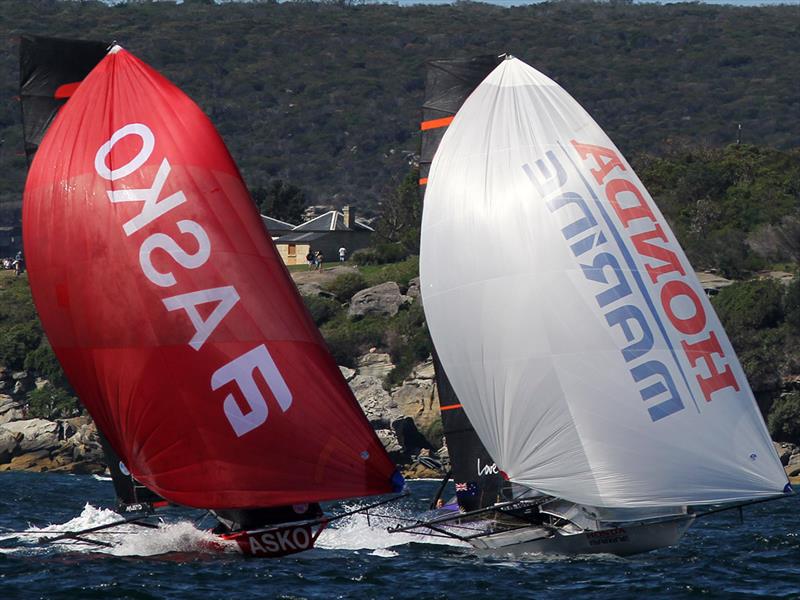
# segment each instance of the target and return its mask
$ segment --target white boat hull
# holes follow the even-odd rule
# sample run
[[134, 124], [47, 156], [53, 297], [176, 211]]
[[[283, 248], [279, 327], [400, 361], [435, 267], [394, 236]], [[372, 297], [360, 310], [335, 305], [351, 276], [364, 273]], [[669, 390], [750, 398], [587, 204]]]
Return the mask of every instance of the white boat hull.
[[508, 556], [517, 556], [527, 554], [553, 554], [568, 555], [601, 553], [627, 556], [677, 544], [694, 519], [693, 515], [672, 520], [646, 524], [632, 524], [599, 531], [584, 531], [576, 533], [570, 533], [560, 530], [549, 530], [539, 527], [534, 527], [495, 533], [469, 540], [479, 555]]

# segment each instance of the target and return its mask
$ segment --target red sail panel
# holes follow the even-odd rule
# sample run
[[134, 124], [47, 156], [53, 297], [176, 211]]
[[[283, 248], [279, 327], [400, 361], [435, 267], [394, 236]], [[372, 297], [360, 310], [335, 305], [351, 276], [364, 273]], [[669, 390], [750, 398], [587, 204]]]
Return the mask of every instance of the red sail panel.
[[193, 102], [166, 79], [126, 51], [115, 49], [90, 73], [51, 125], [34, 159], [26, 185], [23, 215], [25, 248], [34, 298], [50, 342], [82, 401], [137, 480], [174, 503], [205, 508], [250, 508], [388, 493], [395, 469], [336, 366], [265, 230], [234, 163], [213, 125]]

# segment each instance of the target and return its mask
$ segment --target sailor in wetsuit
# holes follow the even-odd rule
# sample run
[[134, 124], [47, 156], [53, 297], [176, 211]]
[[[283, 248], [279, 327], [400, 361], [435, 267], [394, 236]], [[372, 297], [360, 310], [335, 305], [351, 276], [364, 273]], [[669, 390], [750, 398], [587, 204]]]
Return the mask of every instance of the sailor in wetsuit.
[[243, 530], [250, 530], [267, 528], [274, 525], [299, 521], [313, 520], [323, 517], [323, 512], [318, 502], [309, 504], [298, 504], [287, 506], [251, 509], [228, 509], [211, 511], [219, 522], [212, 531], [216, 534], [225, 534]]

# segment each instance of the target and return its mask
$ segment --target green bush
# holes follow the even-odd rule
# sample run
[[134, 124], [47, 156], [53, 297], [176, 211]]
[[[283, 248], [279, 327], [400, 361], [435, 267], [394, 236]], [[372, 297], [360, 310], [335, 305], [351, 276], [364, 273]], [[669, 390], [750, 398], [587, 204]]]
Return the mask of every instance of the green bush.
[[368, 285], [373, 286], [388, 281], [396, 281], [403, 292], [407, 290], [410, 280], [419, 275], [419, 256], [412, 256], [403, 261], [371, 268], [365, 275]]
[[20, 370], [24, 368], [25, 360], [28, 353], [39, 346], [42, 335], [37, 321], [18, 322], [10, 326], [0, 328], [0, 363], [12, 369]]
[[351, 257], [352, 261], [361, 266], [370, 265], [379, 265], [398, 262], [406, 258], [410, 254], [402, 245], [394, 243], [384, 243], [376, 246], [359, 250], [353, 253]]
[[787, 289], [785, 299], [785, 312], [786, 322], [796, 331], [800, 331], [800, 276], [795, 276]]
[[343, 303], [349, 301], [352, 296], [359, 291], [369, 286], [366, 280], [360, 273], [345, 273], [340, 275], [332, 282], [327, 286], [327, 290], [334, 294], [337, 300]]
[[780, 398], [773, 404], [768, 417], [768, 425], [770, 433], [775, 440], [778, 441], [800, 444], [800, 393], [794, 392]]
[[432, 345], [425, 320], [421, 304], [416, 302], [409, 309], [400, 311], [391, 321], [384, 334], [384, 346], [391, 356], [396, 367], [387, 375], [384, 385], [387, 389], [401, 383], [408, 376], [415, 365], [428, 358], [432, 351]]
[[342, 309], [341, 303], [333, 299], [317, 296], [303, 296], [303, 300], [311, 315], [315, 323], [319, 327], [337, 315]]
[[782, 321], [784, 316], [783, 307], [784, 287], [778, 282], [771, 279], [738, 282], [722, 289], [712, 300], [713, 305], [729, 336], [735, 338], [758, 329], [777, 327]]
[[355, 361], [357, 357], [367, 352], [371, 347], [381, 347], [387, 320], [377, 317], [368, 317], [355, 321], [351, 321], [343, 314], [327, 323], [320, 329], [337, 364], [355, 368]]
[[54, 386], [49, 382], [41, 388], [37, 389], [30, 392], [27, 397], [29, 406], [28, 411], [29, 416], [48, 419], [75, 417], [81, 413], [81, 408], [76, 397], [71, 395], [63, 389]]
[[69, 385], [67, 381], [61, 366], [56, 357], [46, 337], [42, 337], [40, 345], [34, 350], [27, 354], [24, 361], [24, 369], [33, 371], [58, 387], [68, 389]]

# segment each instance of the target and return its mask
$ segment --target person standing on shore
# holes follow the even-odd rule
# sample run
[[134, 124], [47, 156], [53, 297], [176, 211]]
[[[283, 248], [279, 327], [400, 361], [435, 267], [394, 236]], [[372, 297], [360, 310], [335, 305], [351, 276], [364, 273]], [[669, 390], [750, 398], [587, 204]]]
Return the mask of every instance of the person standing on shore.
[[321, 271], [322, 269], [323, 257], [324, 259], [322, 251], [317, 251], [316, 254], [316, 269]]
[[316, 267], [316, 257], [312, 250], [310, 248], [306, 258], [309, 270], [314, 270]]
[[340, 262], [345, 262], [347, 250], [343, 245], [342, 247], [340, 247], [338, 251], [339, 259]]

